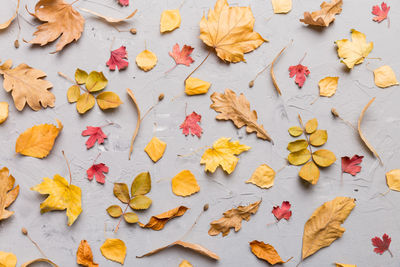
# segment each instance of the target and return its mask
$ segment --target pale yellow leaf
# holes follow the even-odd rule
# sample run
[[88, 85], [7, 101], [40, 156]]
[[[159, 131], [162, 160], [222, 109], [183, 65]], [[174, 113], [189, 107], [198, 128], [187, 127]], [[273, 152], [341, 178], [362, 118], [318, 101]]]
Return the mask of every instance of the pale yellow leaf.
[[310, 120], [305, 124], [305, 129], [306, 133], [310, 134], [316, 131], [318, 127], [318, 122], [316, 118], [314, 118]]
[[88, 76], [88, 73], [85, 71], [78, 68], [77, 68], [75, 72], [75, 79], [78, 84], [85, 84], [87, 80]]
[[144, 150], [153, 161], [153, 162], [157, 162], [163, 155], [165, 151], [167, 144], [156, 137], [153, 137], [149, 143], [146, 146]]
[[307, 148], [308, 146], [308, 142], [304, 139], [298, 139], [300, 140], [293, 141], [288, 144], [287, 149], [291, 152], [296, 152]]
[[191, 77], [190, 77], [186, 80], [185, 81], [185, 93], [188, 95], [196, 95], [203, 94], [207, 93], [211, 85], [211, 83], [207, 82], [197, 78]]
[[109, 215], [114, 218], [116, 218], [120, 217], [123, 213], [122, 208], [120, 206], [116, 205], [111, 205], [113, 206], [109, 206], [106, 210]]
[[110, 109], [112, 108], [116, 108], [123, 103], [117, 94], [113, 92], [103, 92], [96, 96], [97, 103], [102, 110]]
[[274, 184], [275, 172], [272, 168], [265, 164], [262, 164], [254, 171], [250, 179], [245, 182], [247, 183], [251, 183], [256, 185], [260, 187], [261, 188], [267, 189], [273, 186]]
[[181, 22], [181, 18], [180, 14], [179, 9], [174, 9], [176, 10], [164, 10], [161, 15], [160, 24], [160, 31], [161, 33], [168, 32], [172, 31], [180, 26]]
[[103, 244], [100, 248], [102, 255], [106, 258], [113, 261], [117, 262], [121, 264], [125, 264], [124, 263], [127, 248], [125, 244], [122, 240], [118, 239], [112, 239], [108, 238]]
[[0, 251], [0, 266], [3, 267], [15, 267], [17, 263], [17, 257], [12, 253]]
[[149, 208], [152, 203], [152, 200], [148, 197], [143, 195], [139, 195], [134, 197], [130, 200], [129, 205], [132, 209], [137, 210], [144, 210]]
[[6, 102], [0, 102], [0, 124], [1, 124], [6, 121], [7, 117], [8, 119], [9, 111], [9, 104]]
[[179, 196], [189, 196], [201, 190], [194, 175], [188, 170], [183, 170], [174, 177], [171, 182], [172, 184], [172, 189], [173, 193]]
[[275, 14], [284, 13], [288, 13], [292, 8], [292, 0], [271, 0], [273, 8]]
[[395, 169], [386, 173], [386, 179], [388, 187], [392, 190], [399, 191], [400, 191], [400, 169]]
[[303, 166], [302, 167], [299, 172], [299, 176], [306, 181], [314, 185], [315, 184], [318, 182], [320, 176], [320, 172], [319, 169], [313, 161], [309, 161]]
[[322, 79], [321, 79], [318, 84], [320, 92], [320, 96], [330, 97], [334, 95], [336, 91], [337, 90], [339, 77], [326, 77]]
[[395, 85], [399, 85], [399, 83], [393, 70], [390, 66], [386, 65], [384, 65], [374, 70], [374, 81], [376, 85], [377, 86], [383, 88], [389, 87]]
[[140, 69], [141, 69], [147, 72], [148, 71], [154, 68], [154, 67], [157, 63], [157, 56], [152, 52], [148, 50], [145, 50], [143, 51], [137, 55], [136, 59], [136, 63]]
[[296, 137], [301, 136], [299, 135], [303, 134], [303, 132], [302, 128], [301, 128], [297, 126], [292, 126], [294, 127], [290, 127], [288, 131], [291, 136]]
[[88, 76], [85, 83], [86, 89], [90, 92], [96, 92], [102, 90], [107, 86], [108, 82], [108, 81], [104, 75], [103, 72], [92, 71]]
[[136, 214], [132, 212], [125, 212], [123, 216], [125, 221], [128, 223], [132, 224], [135, 223], [139, 222], [139, 218], [138, 218], [137, 214]]

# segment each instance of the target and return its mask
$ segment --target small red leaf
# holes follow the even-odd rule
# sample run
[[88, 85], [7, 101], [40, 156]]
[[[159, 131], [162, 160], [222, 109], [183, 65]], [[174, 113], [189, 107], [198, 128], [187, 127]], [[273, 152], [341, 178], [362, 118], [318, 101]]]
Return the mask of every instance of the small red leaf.
[[375, 248], [374, 247], [374, 252], [375, 252], [382, 255], [387, 249], [391, 255], [389, 248], [391, 241], [391, 239], [386, 233], [382, 236], [383, 240], [381, 238], [377, 237], [371, 238], [372, 244]]
[[193, 52], [194, 48], [190, 46], [184, 45], [181, 51], [180, 52], [180, 48], [178, 44], [175, 44], [171, 53], [170, 51], [169, 54], [175, 61], [176, 65], [183, 64], [183, 65], [190, 66], [190, 64], [194, 62], [193, 58], [189, 55]]
[[98, 144], [100, 144], [104, 143], [104, 139], [108, 136], [104, 134], [101, 128], [102, 127], [97, 127], [87, 126], [87, 129], [82, 132], [82, 136], [90, 136], [88, 140], [86, 142], [87, 149], [89, 149], [94, 146], [97, 140]]
[[183, 134], [187, 135], [186, 136], [190, 133], [193, 135], [195, 135], [200, 138], [202, 133], [202, 128], [199, 126], [198, 121], [199, 123], [201, 119], [201, 115], [197, 114], [196, 112], [192, 112], [190, 115], [186, 116], [185, 120], [180, 126], [180, 127], [182, 130]]
[[361, 166], [358, 166], [358, 164], [360, 164], [362, 162], [363, 156], [354, 155], [352, 158], [350, 158], [346, 156], [341, 158], [342, 166], [342, 172], [345, 172], [350, 174], [354, 176], [355, 175], [361, 171]]
[[283, 201], [281, 207], [278, 206], [274, 206], [272, 212], [278, 221], [282, 219], [282, 218], [288, 220], [289, 220], [292, 214], [292, 211], [290, 211], [291, 205], [289, 201]]
[[390, 6], [387, 6], [387, 4], [383, 2], [381, 4], [381, 8], [377, 5], [373, 6], [372, 10], [372, 14], [377, 15], [372, 19], [375, 21], [380, 23], [382, 21], [387, 18], [388, 13], [390, 9]]
[[306, 79], [306, 75], [307, 77], [310, 73], [310, 72], [307, 67], [300, 64], [297, 64], [299, 65], [289, 67], [290, 74], [289, 74], [291, 78], [295, 76], [296, 76], [295, 81], [301, 89]]
[[90, 181], [95, 177], [97, 182], [104, 184], [105, 182], [105, 175], [102, 173], [108, 173], [109, 169], [105, 164], [101, 163], [99, 164], [93, 164], [87, 171], [88, 178]]
[[128, 6], [129, 4], [129, 0], [118, 0], [119, 4], [123, 6]]
[[111, 54], [109, 59], [106, 64], [108, 66], [110, 70], [114, 70], [117, 68], [116, 67], [120, 70], [125, 69], [129, 64], [125, 59], [127, 59], [127, 53], [126, 48], [125, 46], [121, 46], [121, 47], [115, 50], [111, 51]]

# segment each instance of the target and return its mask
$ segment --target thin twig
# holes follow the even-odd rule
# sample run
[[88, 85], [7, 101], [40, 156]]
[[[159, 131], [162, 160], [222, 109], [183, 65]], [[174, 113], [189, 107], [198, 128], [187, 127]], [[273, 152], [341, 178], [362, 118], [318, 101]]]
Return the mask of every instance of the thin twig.
[[[192, 225], [181, 238], [180, 240], [184, 240], [194, 228], [196, 225], [198, 221], [202, 215], [208, 208], [207, 206], [207, 209], [203, 208], [199, 215], [198, 215], [196, 219]], [[205, 204], [204, 206], [205, 208], [207, 204]]]
[[131, 98], [136, 108], [138, 115], [138, 117], [136, 127], [133, 135], [131, 140], [130, 147], [129, 155], [129, 159], [130, 161], [131, 157], [133, 149], [133, 145], [136, 137], [138, 133], [141, 121], [141, 115], [139, 107], [135, 97], [133, 93], [130, 89], [127, 89], [127, 92], [128, 94]]
[[73, 183], [72, 182], [72, 176], [71, 172], [70, 165], [66, 156], [64, 152], [64, 150], [62, 150], [62, 153], [65, 159], [67, 165], [70, 178], [70, 180], [69, 184]]
[[87, 92], [88, 93], [90, 93], [87, 89], [83, 87], [71, 78], [65, 74], [61, 72], [57, 72], [59, 76], [63, 77], [64, 78], [75, 85], [79, 86], [80, 89]]
[[184, 81], [185, 81], [199, 68], [207, 59], [210, 55], [211, 54], [211, 50], [209, 50], [209, 53], [207, 55], [199, 65], [186, 77]]
[[299, 65], [302, 63], [305, 58], [307, 54], [307, 52], [305, 52], [304, 56], [302, 58], [299, 62]]
[[27, 236], [28, 239], [33, 243], [40, 253], [44, 258], [48, 258], [47, 257], [36, 242], [31, 238], [26, 228], [23, 227], [22, 229], [22, 233]]
[[127, 204], [122, 215], [121, 215], [116, 227], [115, 227], [114, 231], [116, 234], [118, 230], [124, 214], [125, 214], [129, 205], [130, 204]]
[[254, 79], [249, 82], [249, 87], [253, 87], [255, 82], [255, 81], [259, 75], [265, 71], [270, 65], [271, 67], [271, 63], [268, 64], [268, 65], [264, 67], [261, 71], [258, 72], [254, 78]]

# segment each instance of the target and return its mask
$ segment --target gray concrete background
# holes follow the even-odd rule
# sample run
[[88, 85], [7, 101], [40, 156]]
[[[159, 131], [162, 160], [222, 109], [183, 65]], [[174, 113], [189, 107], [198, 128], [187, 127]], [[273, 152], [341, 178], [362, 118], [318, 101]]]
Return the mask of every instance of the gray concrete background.
[[[21, 188], [19, 197], [11, 207], [16, 215], [0, 223], [0, 250], [13, 252], [18, 256], [18, 265], [41, 255], [19, 230], [24, 226], [50, 258], [61, 266], [76, 266], [75, 254], [80, 240], [87, 239], [100, 266], [120, 266], [102, 257], [99, 248], [106, 238], [121, 238], [128, 247], [125, 266], [177, 266], [184, 258], [196, 266], [263, 266], [268, 264], [257, 259], [250, 251], [248, 243], [255, 239], [273, 244], [283, 259], [294, 257], [286, 266], [295, 266], [300, 258], [304, 223], [316, 208], [338, 195], [357, 198], [356, 207], [343, 225], [347, 229], [342, 238], [305, 260], [302, 266], [333, 266], [334, 262], [371, 266], [397, 266], [400, 256], [399, 193], [393, 191], [383, 197], [378, 195], [387, 191], [384, 173], [399, 166], [400, 94], [398, 87], [381, 89], [374, 86], [372, 69], [388, 63], [397, 74], [400, 69], [400, 56], [397, 42], [400, 31], [399, 1], [390, 1], [390, 29], [387, 20], [379, 24], [372, 21], [371, 8], [380, 1], [344, 0], [343, 11], [329, 28], [318, 30], [308, 28], [299, 22], [303, 12], [317, 10], [320, 0], [293, 0], [293, 11], [285, 15], [273, 15], [270, 0], [229, 0], [232, 5], [251, 6], [256, 19], [255, 30], [271, 41], [245, 56], [247, 63], [225, 64], [213, 54], [194, 76], [213, 83], [208, 95], [188, 97], [182, 95], [184, 78], [207, 55], [207, 49], [199, 38], [199, 22], [204, 12], [214, 6], [215, 0], [186, 0], [181, 9], [182, 23], [180, 28], [169, 34], [159, 34], [159, 21], [162, 10], [179, 8], [180, 0], [161, 0], [131, 1], [129, 8], [121, 8], [114, 0], [98, 1], [81, 0], [74, 5], [87, 8], [112, 16], [122, 16], [137, 8], [139, 13], [121, 28], [137, 27], [138, 34], [120, 33], [102, 21], [82, 12], [86, 20], [84, 33], [78, 42], [69, 45], [59, 54], [48, 54], [56, 49], [54, 44], [42, 47], [22, 43], [19, 49], [12, 47], [18, 30], [16, 22], [0, 34], [1, 60], [12, 59], [15, 67], [22, 62], [46, 72], [54, 87], [51, 91], [56, 95], [56, 107], [34, 112], [27, 106], [21, 113], [15, 109], [10, 95], [0, 89], [0, 100], [9, 102], [11, 108], [8, 120], [0, 126], [0, 165], [8, 167]], [[277, 174], [274, 187], [266, 191], [245, 182], [259, 165], [265, 163], [277, 170], [285, 165], [286, 144], [294, 139], [286, 132], [290, 126], [298, 125], [297, 116], [300, 112], [304, 120], [317, 117], [321, 129], [328, 129], [329, 138], [325, 148], [333, 150], [338, 159], [334, 165], [323, 170], [318, 185], [305, 186], [297, 176], [300, 167], [288, 166]], [[153, 231], [122, 223], [117, 235], [112, 232], [118, 220], [109, 217], [105, 210], [109, 205], [121, 203], [112, 195], [113, 182], [130, 183], [137, 173], [150, 170], [153, 183], [150, 195], [154, 203], [148, 211], [138, 213], [142, 222], [146, 222], [150, 217], [180, 205], [185, 205], [190, 208], [184, 216], [170, 221], [162, 231]], [[119, 94], [124, 104], [114, 111], [103, 112], [96, 107], [82, 116], [77, 113], [74, 104], [67, 103], [66, 92], [70, 83], [57, 75], [58, 70], [73, 77], [76, 67], [89, 71], [103, 71], [109, 82], [107, 89]], [[65, 150], [71, 164], [74, 184], [82, 189], [82, 213], [72, 227], [68, 227], [65, 212], [40, 213], [39, 206], [45, 197], [29, 189], [44, 178], [58, 174], [68, 178], [68, 172], [60, 150]], [[259, 120], [273, 137], [276, 145], [256, 138], [255, 134], [246, 134], [244, 129], [237, 130], [231, 121], [215, 121], [216, 112], [209, 107], [212, 92], [222, 92], [225, 88], [244, 93], [259, 116]], [[236, 170], [228, 176], [220, 168], [213, 174], [207, 174], [199, 163], [202, 152], [184, 158], [176, 157], [211, 144], [221, 136], [230, 137], [253, 148], [241, 155]], [[45, 160], [15, 155], [15, 142], [19, 134], [36, 124], [54, 123], [57, 117], [65, 125], [50, 155]], [[350, 71], [338, 60], [334, 41], [350, 37], [351, 27], [365, 33], [368, 41], [374, 41], [374, 48], [369, 57], [381, 57], [383, 61], [369, 60]], [[258, 212], [249, 222], [243, 222], [241, 230], [226, 237], [207, 235], [210, 222], [221, 217], [223, 212], [239, 205], [252, 203], [260, 198], [264, 199]], [[215, 262], [186, 250], [173, 248], [148, 258], [138, 259], [134, 257], [178, 239], [192, 224], [206, 202], [211, 205], [186, 240], [203, 245], [220, 255], [221, 261]], [[344, 118], [355, 124], [363, 106], [374, 96], [378, 97], [365, 116], [363, 126], [366, 135], [383, 159], [384, 167], [370, 154], [353, 129], [331, 116], [330, 109], [334, 106]], [[281, 101], [272, 85], [269, 75], [262, 74], [251, 89], [247, 84], [291, 39], [295, 40], [275, 66], [277, 80], [281, 88], [289, 119], [281, 118]], [[194, 173], [201, 188], [200, 192], [188, 198], [176, 197], [171, 190], [170, 179], [184, 168]], [[167, 96], [144, 120], [134, 146], [133, 160], [128, 161], [129, 142], [136, 123], [136, 112], [126, 93], [126, 88], [133, 89], [143, 113], [155, 103], [162, 92]], [[175, 63], [168, 53], [176, 43], [194, 46], [193, 58], [197, 61], [190, 67], [180, 66], [167, 75], [163, 73]], [[87, 150], [81, 132], [87, 127], [105, 125], [107, 120], [117, 123], [120, 127], [110, 126], [103, 129], [108, 137], [104, 145]], [[130, 65], [127, 70], [110, 72], [105, 64], [109, 57], [109, 48], [115, 36], [114, 50], [123, 44], [127, 47]], [[199, 139], [191, 136], [185, 137], [179, 128], [185, 117], [185, 105], [189, 114], [192, 110], [202, 115], [203, 136]], [[111, 167], [104, 186], [86, 179], [86, 170], [100, 151], [99, 161]], [[345, 173], [340, 183], [340, 156], [364, 155], [363, 170], [355, 177]], [[154, 135], [167, 142], [166, 154], [157, 164], [153, 163], [142, 149]], [[321, 98], [311, 105], [318, 93], [318, 81], [327, 76], [340, 76], [337, 94], [330, 98]], [[288, 74], [288, 66], [297, 64], [307, 51], [303, 64], [312, 71], [301, 91]], [[147, 74], [137, 68], [134, 57], [146, 47], [158, 56], [158, 65]], [[391, 250], [395, 256], [374, 254], [370, 239], [386, 232], [392, 237]], [[23, 8], [26, 3], [31, 11], [36, 1], [21, 1], [21, 37], [30, 41], [35, 28], [25, 21], [38, 25]], [[284, 199], [293, 204], [292, 219], [267, 227], [275, 219], [271, 213], [272, 206], [281, 204]], [[6, 0], [0, 12], [2, 18], [8, 18], [14, 10], [14, 1]], [[109, 8], [95, 2], [113, 7]]]

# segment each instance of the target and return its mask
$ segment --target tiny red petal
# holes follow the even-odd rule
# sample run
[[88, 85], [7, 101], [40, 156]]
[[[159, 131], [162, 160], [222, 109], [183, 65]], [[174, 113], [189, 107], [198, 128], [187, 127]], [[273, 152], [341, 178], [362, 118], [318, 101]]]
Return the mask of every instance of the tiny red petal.
[[97, 127], [87, 126], [87, 129], [82, 132], [82, 136], [90, 136], [88, 140], [86, 142], [87, 149], [93, 147], [96, 142], [96, 141], [100, 144], [104, 143], [104, 139], [107, 138], [107, 135], [105, 135], [101, 128], [102, 127]]
[[115, 50], [111, 51], [110, 59], [107, 61], [106, 65], [110, 67], [109, 68], [110, 70], [114, 70], [117, 68], [116, 67], [120, 70], [127, 68], [129, 64], [125, 59], [127, 59], [127, 53], [126, 48], [125, 46], [121, 46], [121, 47]]
[[185, 120], [180, 126], [180, 127], [182, 130], [183, 134], [187, 135], [186, 136], [190, 133], [193, 135], [195, 135], [200, 138], [203, 130], [202, 129], [198, 123], [199, 123], [201, 119], [201, 115], [197, 114], [196, 112], [192, 112], [190, 115], [186, 116]]

